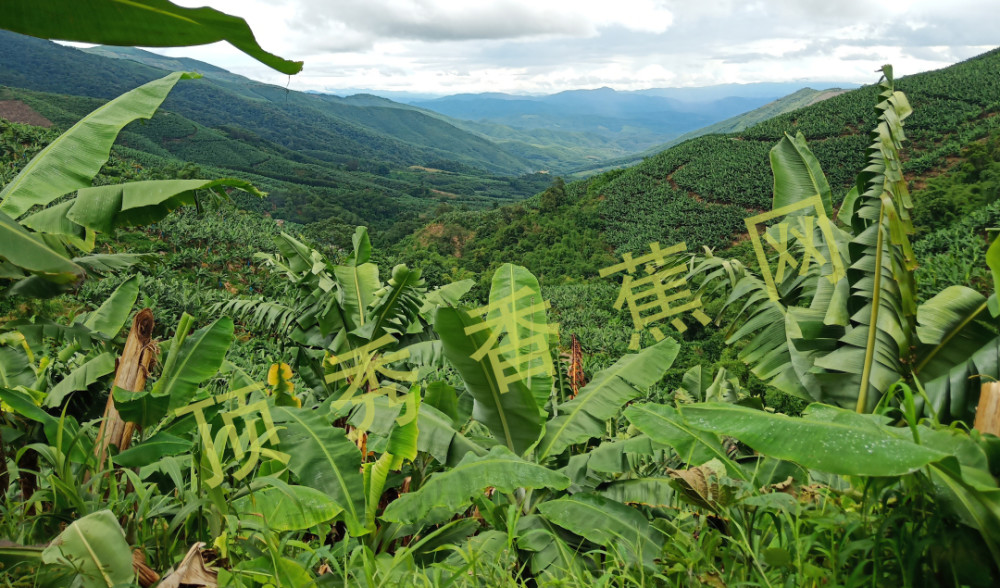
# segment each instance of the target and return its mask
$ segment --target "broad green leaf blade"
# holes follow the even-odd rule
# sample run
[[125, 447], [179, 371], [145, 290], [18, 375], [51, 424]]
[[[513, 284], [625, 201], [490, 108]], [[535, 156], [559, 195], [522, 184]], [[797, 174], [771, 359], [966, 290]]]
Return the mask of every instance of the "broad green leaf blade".
[[50, 408], [60, 406], [67, 395], [77, 391], [84, 390], [105, 376], [115, 371], [116, 357], [111, 353], [101, 353], [81, 365], [69, 373], [50, 390], [45, 401], [45, 406]]
[[361, 468], [361, 454], [357, 447], [348, 439], [343, 429], [336, 428], [316, 411], [302, 408], [276, 407], [271, 411], [274, 421], [283, 425], [278, 432], [282, 450], [291, 455], [288, 467], [300, 483], [323, 492], [344, 509], [343, 516], [349, 532], [352, 536], [364, 535], [367, 531], [362, 523], [365, 511], [365, 494]]
[[174, 410], [188, 404], [202, 382], [215, 375], [221, 367], [227, 351], [233, 340], [234, 328], [232, 320], [227, 317], [223, 317], [186, 337], [175, 358], [169, 358], [162, 374], [152, 389], [152, 397], [170, 397], [168, 410]]
[[549, 580], [557, 583], [561, 578], [577, 576], [586, 565], [577, 550], [569, 545], [569, 541], [574, 545], [580, 544], [581, 539], [556, 526], [541, 515], [534, 514], [520, 517], [517, 522], [517, 549], [530, 553], [529, 560], [532, 575], [541, 580], [540, 584], [544, 585], [544, 581]]
[[612, 482], [598, 490], [599, 495], [614, 501], [630, 505], [640, 505], [657, 508], [662, 508], [674, 506], [674, 491], [671, 478], [665, 477], [646, 477]]
[[264, 195], [251, 184], [243, 180], [224, 178], [213, 180], [151, 180], [84, 188], [79, 190], [67, 213], [69, 219], [80, 226], [97, 232], [108, 233], [118, 227], [150, 224], [159, 221], [171, 211], [181, 206], [195, 204], [195, 191], [214, 189], [225, 187], [238, 189], [259, 197]]
[[155, 463], [164, 457], [178, 455], [189, 452], [193, 446], [193, 440], [181, 438], [162, 431], [144, 441], [131, 447], [114, 457], [115, 464], [127, 468], [140, 467]]
[[[794, 137], [787, 133], [783, 139], [770, 150], [770, 159], [774, 180], [773, 202], [772, 209], [778, 209], [818, 195], [822, 198], [825, 211], [828, 218], [832, 217], [832, 194], [831, 189], [818, 161], [809, 149], [801, 132]], [[815, 214], [812, 208], [792, 213], [793, 214]]]
[[516, 453], [522, 454], [537, 441], [542, 431], [541, 417], [533, 394], [518, 380], [511, 382], [505, 392], [487, 356], [478, 362], [471, 356], [487, 343], [488, 336], [484, 330], [466, 334], [466, 327], [481, 324], [481, 320], [460, 309], [441, 307], [436, 311], [434, 328], [441, 339], [445, 355], [461, 376], [469, 392], [475, 400], [473, 418], [485, 424], [498, 440]]
[[381, 455], [376, 461], [363, 464], [363, 477], [365, 492], [365, 527], [373, 533], [376, 529], [375, 522], [377, 511], [392, 464], [395, 458], [392, 454], [387, 452]]
[[734, 437], [763, 455], [795, 462], [807, 468], [843, 475], [892, 476], [904, 475], [945, 458], [948, 454], [914, 443], [906, 429], [897, 437], [878, 424], [877, 418], [826, 405], [811, 404], [804, 417], [795, 417], [726, 404], [705, 404], [682, 406], [680, 412], [690, 426], [710, 432]]
[[659, 532], [650, 526], [645, 516], [634, 509], [599, 495], [580, 493], [539, 504], [538, 509], [550, 521], [592, 542], [611, 549], [620, 556], [634, 562], [642, 561], [649, 564], [660, 555], [663, 539]]
[[67, 566], [77, 571], [77, 580], [84, 588], [112, 588], [129, 584], [133, 581], [132, 552], [125, 538], [125, 534], [111, 510], [102, 510], [78, 519], [63, 531], [42, 553], [42, 561], [48, 564]]
[[139, 288], [139, 276], [133, 276], [124, 282], [103, 302], [99, 308], [89, 314], [83, 322], [83, 326], [93, 331], [100, 333], [110, 340], [118, 335], [129, 316], [138, 296]]
[[382, 518], [390, 522], [432, 524], [441, 522], [469, 507], [474, 496], [489, 487], [495, 487], [499, 492], [508, 493], [518, 488], [532, 489], [545, 488], [564, 490], [571, 482], [566, 476], [542, 466], [521, 459], [502, 446], [496, 446], [485, 456], [469, 455], [453, 468], [433, 474], [419, 490], [400, 496], [386, 508]]
[[648, 436], [654, 442], [671, 447], [676, 451], [681, 461], [690, 466], [699, 466], [713, 459], [717, 459], [726, 465], [727, 470], [732, 477], [745, 479], [745, 476], [738, 466], [729, 459], [720, 441], [716, 435], [695, 428], [685, 421], [674, 407], [658, 404], [639, 404], [628, 407], [625, 412], [626, 418], [637, 428]]
[[606, 421], [614, 417], [625, 404], [641, 395], [662, 378], [676, 357], [680, 347], [676, 341], [668, 338], [636, 354], [625, 355], [612, 366], [600, 372], [579, 393], [575, 398], [559, 406], [557, 416], [547, 423], [545, 434], [537, 450], [539, 462], [550, 456], [557, 455], [573, 444], [583, 442], [606, 433]]
[[[549, 328], [540, 287], [536, 277], [524, 267], [506, 263], [494, 272], [489, 298], [491, 309], [484, 319], [488, 322], [498, 321], [504, 330], [504, 345], [511, 344], [514, 349], [502, 355], [516, 366], [522, 366], [531, 353], [542, 354], [549, 362], [548, 332]], [[546, 404], [550, 397], [554, 375], [534, 374], [528, 372], [521, 379], [530, 391], [544, 419]], [[507, 306], [516, 319], [505, 318], [500, 309], [513, 301], [512, 305]], [[529, 338], [542, 332], [541, 344], [532, 345]], [[530, 296], [520, 296], [516, 294], [530, 290]]]
[[377, 266], [370, 263], [366, 263], [356, 266], [335, 266], [334, 275], [339, 287], [338, 296], [348, 330], [352, 331], [365, 325], [368, 306], [374, 301], [376, 292], [380, 285]]
[[63, 255], [51, 248], [36, 235], [26, 230], [8, 215], [0, 211], [0, 259], [5, 259], [22, 270], [39, 275], [49, 280], [59, 283], [69, 283], [83, 278], [86, 273], [84, 269]]
[[322, 492], [311, 487], [294, 485], [283, 485], [282, 487], [270, 486], [253, 491], [249, 494], [231, 502], [232, 509], [242, 518], [250, 519], [265, 525], [270, 529], [277, 532], [304, 530], [337, 517], [344, 510]]
[[930, 381], [945, 373], [954, 366], [963, 363], [994, 336], [993, 332], [976, 319], [989, 319], [987, 298], [970, 288], [962, 286], [950, 286], [917, 308], [917, 334], [921, 344], [917, 351], [917, 360], [913, 368], [922, 381]]
[[[37, 154], [0, 193], [0, 211], [14, 218], [18, 218], [34, 206], [46, 206], [58, 198], [73, 191], [90, 186], [91, 181], [108, 159], [111, 147], [123, 127], [135, 119], [150, 119], [179, 79], [192, 79], [192, 74], [175, 72], [130, 91], [107, 103], [85, 117]], [[44, 13], [36, 3], [16, 2], [19, 6], [13, 8], [38, 15]], [[59, 28], [66, 22], [65, 15], [52, 16], [51, 24]], [[4, 26], [19, 21], [18, 17], [12, 18], [6, 3]]]
[[420, 295], [424, 292], [420, 269], [411, 269], [402, 263], [393, 268], [390, 280], [383, 289], [379, 292], [367, 313], [365, 324], [351, 333], [370, 341], [376, 340], [386, 334], [399, 336], [405, 333], [408, 326], [418, 315], [422, 300]]
[[49, 0], [41, 4], [27, 0], [7, 0], [4, 4], [3, 28], [35, 37], [109, 45], [153, 47], [173, 47], [203, 45], [224, 41], [271, 68], [288, 75], [293, 75], [302, 70], [302, 62], [286, 60], [262, 50], [245, 20], [207, 7], [197, 8], [180, 7], [166, 0]]

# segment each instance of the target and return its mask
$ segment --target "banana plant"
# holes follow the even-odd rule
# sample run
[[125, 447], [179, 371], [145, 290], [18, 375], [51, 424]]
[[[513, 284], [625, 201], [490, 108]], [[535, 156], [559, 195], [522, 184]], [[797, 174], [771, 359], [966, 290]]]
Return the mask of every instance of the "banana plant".
[[[936, 508], [944, 509], [956, 521], [944, 531], [957, 536], [973, 533], [980, 537], [996, 569], [1000, 569], [1000, 489], [990, 471], [996, 465], [993, 443], [988, 437], [918, 419], [913, 396], [907, 387], [903, 392], [907, 426], [893, 426], [891, 417], [884, 414], [865, 414], [821, 403], [810, 404], [799, 418], [721, 402], [684, 404], [675, 409], [664, 405], [646, 404], [631, 406], [625, 413], [632, 424], [685, 457], [685, 463], [693, 466], [713, 462], [722, 464], [724, 472], [738, 480], [729, 486], [740, 488], [739, 480], [754, 480], [752, 487], [743, 486], [742, 495], [731, 502], [747, 505], [777, 505], [776, 495], [782, 496], [796, 509], [794, 495], [811, 483], [846, 490], [860, 485], [875, 494], [873, 505], [896, 493], [904, 495], [919, 488], [930, 489]], [[718, 451], [722, 436], [735, 438], [755, 452], [749, 463], [739, 463]], [[759, 475], [779, 471], [790, 476], [775, 495], [773, 486], [758, 493], [750, 490], [771, 483]], [[968, 554], [940, 554], [935, 558], [951, 559], [950, 566], [961, 566]], [[711, 495], [718, 499], [720, 492], [706, 494], [702, 486], [700, 506], [711, 508], [703, 499]], [[772, 548], [781, 548], [781, 534], [771, 537]], [[694, 485], [686, 484], [679, 488], [691, 494]], [[739, 509], [728, 509], [729, 516], [739, 515]]]
[[[486, 524], [514, 537], [526, 561], [536, 575], [558, 574], [560, 570], [583, 569], [589, 565], [581, 550], [623, 548], [625, 558], [637, 565], [650, 565], [664, 540], [640, 512], [624, 504], [644, 500], [668, 487], [662, 478], [642, 487], [626, 485], [636, 473], [622, 466], [626, 455], [652, 456], [655, 449], [648, 438], [636, 439], [630, 446], [607, 447], [608, 427], [627, 403], [646, 394], [671, 366], [680, 346], [669, 338], [639, 353], [626, 356], [594, 377], [573, 399], [561, 403], [554, 393], [552, 374], [536, 368], [540, 349], [550, 358], [549, 338], [554, 330], [548, 325], [537, 280], [523, 267], [506, 264], [495, 272], [488, 306], [475, 309], [442, 300], [432, 315], [444, 354], [466, 388], [459, 392], [443, 384], [428, 385], [418, 417], [416, 447], [423, 456], [414, 461], [410, 491], [389, 504], [379, 518], [388, 527], [395, 525], [412, 533], [442, 522], [470, 508], [477, 509]], [[400, 409], [382, 401], [374, 405], [375, 417], [368, 427], [369, 441], [387, 437]], [[505, 321], [499, 316], [505, 300], [521, 320]], [[482, 351], [493, 344], [494, 356]], [[362, 420], [355, 413], [349, 423]]]
[[[318, 398], [343, 397], [351, 386], [348, 378], [338, 378], [337, 373], [352, 373], [384, 356], [397, 357], [421, 368], [426, 373], [443, 366], [439, 342], [433, 341], [427, 315], [437, 301], [457, 300], [472, 287], [471, 281], [458, 282], [427, 293], [419, 271], [403, 265], [394, 266], [386, 283], [381, 282], [378, 265], [370, 262], [371, 246], [367, 230], [358, 226], [353, 239], [354, 249], [341, 264], [335, 264], [323, 254], [284, 232], [276, 240], [278, 254], [256, 254], [273, 273], [286, 279], [289, 289], [288, 300], [270, 300], [263, 297], [234, 299], [216, 306], [215, 311], [232, 315], [255, 331], [273, 333], [294, 343], [290, 358], [300, 376]], [[405, 393], [408, 385], [397, 386], [399, 393]]]
[[[831, 189], [802, 136], [787, 136], [771, 150], [771, 163], [775, 178], [772, 214], [794, 209], [785, 222], [766, 229], [765, 240], [785, 244], [803, 260], [798, 271], [780, 271], [787, 260], [784, 252], [761, 267], [759, 274], [737, 262], [708, 255], [692, 261], [692, 276], [702, 279], [701, 293], [728, 292], [723, 311], [733, 310], [729, 344], [741, 343], [740, 356], [760, 378], [786, 394], [870, 412], [899, 379], [907, 380], [926, 392], [928, 411], [945, 421], [968, 418], [978, 396], [978, 374], [995, 377], [1000, 374], [995, 360], [998, 341], [984, 324], [998, 308], [995, 297], [989, 299], [966, 287], [950, 287], [922, 305], [918, 303], [913, 272], [917, 263], [910, 245], [912, 204], [902, 172], [903, 121], [912, 111], [904, 94], [895, 90], [891, 66], [885, 66], [879, 83], [878, 120], [866, 152], [868, 163], [844, 198], [834, 224]], [[809, 200], [822, 202], [822, 211], [800, 206]], [[813, 217], [825, 217], [830, 221], [823, 230]], [[774, 264], [779, 275], [769, 280]]]
[[226, 189], [239, 189], [258, 196], [264, 195], [247, 182], [237, 179], [144, 181], [104, 186], [92, 186], [93, 179], [108, 160], [112, 146], [122, 128], [134, 120], [151, 118], [178, 80], [198, 78], [198, 74], [175, 72], [124, 94], [87, 115], [37, 154], [0, 192], [0, 280], [10, 285], [9, 294], [39, 297], [53, 295], [91, 274], [102, 274], [120, 270], [145, 258], [128, 254], [93, 254], [96, 233], [108, 233], [117, 227], [152, 223], [162, 218], [177, 206], [196, 204], [198, 191], [208, 191], [226, 199]]

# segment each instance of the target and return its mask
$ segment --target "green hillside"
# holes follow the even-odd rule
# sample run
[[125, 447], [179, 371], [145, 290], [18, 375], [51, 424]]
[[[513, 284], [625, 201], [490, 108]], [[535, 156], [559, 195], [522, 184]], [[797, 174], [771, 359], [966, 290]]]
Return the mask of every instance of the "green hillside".
[[[663, 244], [686, 242], [689, 250], [700, 250], [702, 246], [722, 249], [742, 240], [744, 217], [769, 208], [773, 183], [768, 156], [771, 147], [786, 133], [804, 133], [828, 177], [838, 202], [863, 166], [867, 132], [874, 122], [875, 87], [863, 87], [776, 117], [733, 134], [701, 136], [665, 150], [628, 169], [616, 170], [568, 184], [556, 210], [542, 211], [539, 199], [489, 212], [454, 214], [438, 221], [444, 234], [467, 234], [459, 253], [451, 242], [433, 240], [425, 229], [410, 241], [427, 245], [428, 255], [443, 267], [482, 272], [496, 266], [500, 259], [522, 258], [531, 270], [544, 274], [581, 278], [595, 276], [600, 264], [585, 259], [601, 259], [597, 252], [642, 251], [654, 240]], [[897, 86], [906, 93], [916, 112], [908, 121], [905, 171], [912, 180], [942, 172], [965, 145], [983, 138], [1000, 126], [1000, 74], [1000, 51], [995, 50], [950, 67], [899, 79]], [[588, 236], [569, 275], [522, 257], [524, 252], [543, 251], [565, 240]], [[538, 228], [549, 226], [558, 229], [553, 235]]]
[[[312, 94], [288, 91], [281, 87], [258, 83], [190, 60], [155, 60], [156, 67], [128, 59], [114, 59], [3, 31], [0, 35], [0, 84], [39, 91], [65, 93], [107, 99], [166, 74], [159, 66], [197, 65], [196, 70], [205, 69], [206, 78], [181, 84], [166, 103], [165, 108], [209, 127], [230, 124], [240, 126], [282, 146], [304, 152], [324, 161], [341, 164], [356, 159], [373, 168], [380, 163], [399, 166], [420, 165], [434, 160], [451, 159], [492, 172], [516, 174], [535, 171], [529, 163], [510, 155], [483, 138], [461, 130], [438, 118], [413, 110], [352, 105]], [[134, 51], [125, 55], [132, 57], [143, 55]]]

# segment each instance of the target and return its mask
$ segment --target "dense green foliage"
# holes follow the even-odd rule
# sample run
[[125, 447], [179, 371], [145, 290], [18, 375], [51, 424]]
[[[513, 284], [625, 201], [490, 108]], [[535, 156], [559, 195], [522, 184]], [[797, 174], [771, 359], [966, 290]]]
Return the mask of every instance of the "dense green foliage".
[[[168, 76], [89, 115], [65, 134], [7, 123], [0, 130], [3, 190], [0, 194], [0, 313], [0, 579], [11, 585], [108, 587], [132, 583], [143, 564], [183, 586], [182, 566], [208, 564], [216, 584], [226, 586], [796, 586], [857, 585], [992, 586], [1000, 576], [1000, 446], [996, 437], [967, 428], [979, 378], [997, 376], [1000, 240], [994, 240], [981, 263], [949, 246], [986, 250], [982, 232], [1000, 218], [994, 183], [996, 139], [964, 146], [950, 167], [910, 197], [901, 160], [911, 108], [887, 67], [869, 102], [868, 137], [821, 136], [814, 154], [802, 133], [719, 160], [715, 176], [704, 158], [729, 144], [765, 145], [766, 125], [758, 138], [712, 137], [687, 143], [637, 168], [567, 185], [559, 178], [528, 202], [479, 214], [442, 210], [396, 254], [373, 248], [367, 229], [326, 221], [304, 226], [233, 209], [223, 188], [256, 191], [241, 179], [197, 180], [211, 170], [173, 160], [139, 160], [135, 147], [109, 151], [122, 125], [151, 115], [181, 74]], [[645, 334], [629, 353], [632, 318], [622, 307], [617, 281], [585, 279], [619, 258], [612, 250], [684, 233], [690, 249], [644, 266], [647, 275], [679, 265], [707, 313], [729, 322]], [[756, 266], [744, 243], [715, 254], [696, 245], [728, 245], [726, 211], [771, 211], [815, 199], [828, 212], [843, 200], [829, 227], [817, 227], [801, 212], [788, 217], [804, 229], [789, 242], [796, 253], [809, 249], [817, 262], [767, 285], [758, 275], [774, 269], [776, 254]], [[146, 385], [124, 388], [125, 332], [133, 319], [155, 339], [138, 353], [158, 360], [140, 369]], [[845, 170], [820, 171], [825, 149], [842, 147], [860, 140], [855, 183], [844, 196]], [[664, 186], [703, 209], [660, 210], [645, 195]], [[740, 192], [738, 174], [762, 170], [773, 180], [769, 193]], [[950, 225], [927, 220], [948, 205], [969, 211]], [[645, 207], [639, 233], [623, 229], [633, 201]], [[696, 184], [727, 204], [704, 203], [683, 192]], [[119, 418], [138, 427], [119, 437], [104, 428]], [[462, 174], [469, 170], [446, 162], [423, 173]], [[984, 130], [967, 120], [969, 137]]]

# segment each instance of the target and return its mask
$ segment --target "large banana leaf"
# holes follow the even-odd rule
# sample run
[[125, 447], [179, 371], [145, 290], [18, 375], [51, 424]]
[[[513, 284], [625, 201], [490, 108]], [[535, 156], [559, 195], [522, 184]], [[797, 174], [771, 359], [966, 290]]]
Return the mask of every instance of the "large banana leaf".
[[[342, 508], [321, 491], [307, 486], [277, 484], [254, 490], [249, 494], [234, 500], [230, 503], [233, 510], [239, 517], [254, 521], [276, 532], [304, 530], [333, 519], [342, 512]], [[254, 484], [260, 484], [262, 479], [257, 479]]]
[[483, 329], [468, 334], [465, 328], [481, 324], [482, 320], [461, 309], [442, 307], [436, 311], [434, 327], [441, 340], [445, 355], [459, 373], [475, 401], [472, 417], [485, 424], [497, 439], [517, 454], [522, 454], [537, 441], [542, 431], [541, 416], [535, 399], [530, 390], [519, 380], [511, 381], [505, 392], [487, 356], [478, 361], [472, 358], [473, 354], [487, 343], [488, 335]]
[[122, 529], [113, 513], [109, 510], [102, 510], [86, 516], [75, 521], [64, 530], [42, 553], [41, 558], [44, 563], [68, 567], [75, 570], [77, 583], [85, 588], [113, 588], [130, 584], [133, 580], [132, 553]]
[[[800, 131], [794, 138], [788, 133], [770, 150], [770, 159], [774, 180], [773, 202], [772, 209], [778, 209], [818, 195], [822, 200], [826, 216], [832, 218], [832, 194], [831, 189], [818, 161], [806, 145], [805, 138]], [[796, 211], [790, 214], [816, 214], [812, 209]]]
[[625, 415], [632, 425], [648, 436], [654, 442], [671, 447], [676, 451], [682, 462], [691, 466], [699, 466], [713, 459], [717, 459], [725, 464], [730, 475], [735, 478], [746, 478], [745, 474], [729, 459], [719, 439], [714, 433], [692, 426], [672, 406], [648, 403], [629, 406], [625, 411]]
[[[920, 306], [917, 312], [917, 334], [920, 342], [912, 372], [924, 383], [925, 390], [941, 420], [970, 419], [975, 406], [979, 379], [967, 377], [977, 374], [997, 378], [1000, 374], [990, 368], [989, 362], [976, 367], [987, 371], [970, 371], [966, 369], [972, 357], [989, 357], [989, 348], [994, 345], [995, 334], [980, 320], [989, 318], [989, 299], [965, 286], [950, 286]], [[949, 374], [954, 371], [957, 377], [952, 378]]]
[[[0, 211], [16, 219], [34, 206], [46, 206], [58, 198], [73, 191], [90, 186], [91, 181], [108, 159], [111, 147], [123, 127], [135, 119], [150, 119], [179, 79], [189, 79], [198, 75], [176, 72], [146, 84], [122, 95], [89, 114], [37, 154], [0, 193]], [[56, 26], [66, 21], [64, 15], [50, 17]], [[36, 3], [31, 3], [31, 12], [44, 13]], [[4, 23], [8, 23], [9, 9], [5, 3]]]
[[167, 47], [202, 45], [225, 41], [264, 64], [282, 73], [293, 75], [302, 70], [302, 62], [289, 61], [264, 51], [257, 42], [252, 31], [244, 20], [207, 7], [197, 8], [183, 8], [165, 0], [49, 0], [41, 3], [28, 0], [7, 0], [4, 4], [4, 15], [0, 24], [2, 28], [37, 37], [100, 44], [128, 46]]
[[[501, 355], [520, 367], [533, 354], [544, 357], [545, 361], [550, 361], [548, 342], [549, 327], [547, 323], [545, 305], [537, 279], [530, 271], [521, 266], [505, 263], [494, 272], [489, 297], [490, 309], [484, 318], [487, 323], [497, 322], [500, 326], [493, 326], [493, 330], [504, 327], [504, 346], [511, 345], [511, 349]], [[537, 374], [525, 369], [522, 381], [531, 392], [540, 411], [544, 414], [544, 408], [550, 397], [553, 380], [552, 374]], [[535, 337], [534, 344], [528, 339], [541, 332], [543, 337]], [[531, 294], [524, 296], [525, 291]]]
[[[115, 456], [114, 461], [116, 465], [128, 468], [139, 467], [155, 463], [164, 457], [189, 453], [194, 444], [191, 438], [184, 439], [170, 434], [161, 430], [151, 437], [135, 445]], [[131, 422], [142, 422], [137, 419]]]
[[668, 338], [636, 354], [625, 355], [612, 366], [600, 372], [579, 393], [575, 398], [559, 406], [555, 417], [547, 423], [545, 434], [537, 449], [537, 454], [540, 461], [560, 453], [572, 444], [579, 443], [606, 433], [606, 421], [616, 415], [624, 404], [642, 395], [651, 386], [661, 379], [675, 359], [680, 347], [676, 341]]
[[556, 581], [560, 578], [577, 576], [586, 564], [574, 547], [582, 542], [581, 538], [573, 536], [555, 525], [544, 517], [539, 515], [528, 515], [517, 519], [517, 549], [530, 553], [529, 562], [532, 575], [541, 580], [551, 580]]
[[202, 382], [218, 373], [229, 347], [233, 342], [234, 326], [232, 320], [227, 317], [223, 317], [187, 336], [185, 331], [188, 323], [182, 318], [171, 352], [164, 366], [163, 372], [151, 391], [152, 397], [169, 397], [168, 410], [174, 410], [188, 404]]
[[904, 475], [946, 458], [949, 454], [915, 443], [908, 429], [899, 430], [898, 434], [884, 424], [883, 416], [861, 415], [851, 411], [821, 404], [811, 404], [802, 417], [793, 417], [722, 403], [683, 406], [679, 409], [684, 420], [690, 427], [712, 433], [732, 436], [763, 455], [795, 462], [807, 468], [842, 475], [889, 476]]
[[149, 224], [161, 220], [172, 210], [181, 206], [194, 204], [196, 190], [221, 190], [225, 187], [236, 188], [261, 197], [261, 193], [248, 182], [236, 179], [218, 179], [214, 180], [154, 180], [81, 188], [75, 198], [22, 219], [22, 224], [38, 232], [71, 236], [81, 236], [87, 229], [108, 234], [116, 227]]
[[539, 504], [538, 509], [548, 520], [592, 542], [603, 546], [630, 561], [651, 564], [661, 553], [664, 537], [651, 526], [644, 516], [634, 509], [599, 495], [586, 493], [579, 493]]
[[109, 339], [113, 338], [118, 335], [128, 318], [138, 296], [139, 288], [139, 276], [133, 276], [124, 282], [94, 311], [89, 314], [83, 321], [83, 326], [93, 331], [100, 333]]
[[[63, 284], [82, 279], [86, 273], [84, 269], [48, 245], [38, 236], [26, 230], [8, 215], [0, 211], [0, 260], [6, 260], [21, 270], [36, 274], [54, 282]], [[15, 271], [11, 277], [18, 275]]]
[[116, 359], [114, 354], [107, 352], [93, 357], [69, 373], [48, 392], [45, 402], [45, 407], [57, 407], [61, 405], [65, 397], [74, 392], [87, 389], [91, 385], [95, 383], [105, 376], [114, 372], [116, 365]]
[[391, 522], [433, 524], [442, 521], [469, 507], [474, 496], [491, 486], [500, 492], [509, 493], [518, 488], [532, 489], [545, 488], [561, 490], [567, 487], [571, 481], [565, 475], [534, 463], [521, 459], [502, 446], [496, 446], [485, 456], [468, 455], [452, 469], [433, 474], [419, 490], [401, 496], [387, 507], [381, 518]]
[[368, 533], [362, 521], [365, 513], [365, 491], [361, 468], [361, 454], [357, 447], [348, 439], [343, 429], [336, 428], [317, 411], [303, 408], [275, 407], [272, 412], [274, 421], [281, 424], [278, 433], [282, 450], [290, 454], [289, 468], [300, 483], [323, 492], [344, 510], [343, 518], [351, 535], [357, 536]]
[[338, 286], [338, 301], [343, 312], [343, 321], [348, 329], [352, 331], [365, 326], [368, 306], [375, 300], [375, 293], [380, 287], [378, 268], [374, 263], [365, 263], [355, 266], [337, 266], [333, 269]]

